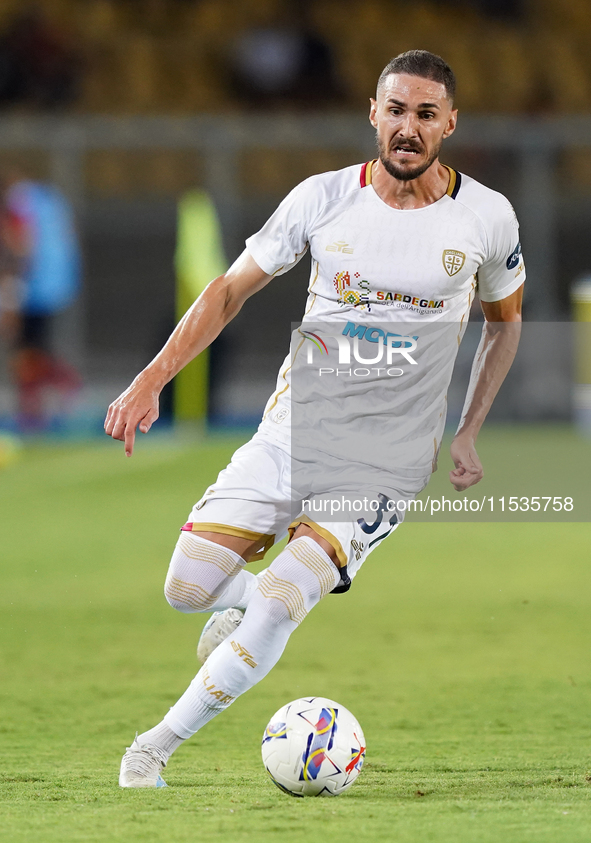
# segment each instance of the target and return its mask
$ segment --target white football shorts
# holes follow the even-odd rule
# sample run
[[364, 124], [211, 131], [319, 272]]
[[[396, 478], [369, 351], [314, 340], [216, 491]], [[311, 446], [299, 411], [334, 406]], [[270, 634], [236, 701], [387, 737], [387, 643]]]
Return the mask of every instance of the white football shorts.
[[429, 478], [397, 480], [394, 489], [391, 476], [384, 478], [384, 492], [377, 495], [377, 509], [372, 509], [371, 521], [364, 518], [339, 514], [340, 521], [330, 519], [331, 512], [323, 498], [313, 493], [294, 501], [291, 483], [291, 456], [285, 448], [259, 432], [235, 452], [229, 465], [219, 473], [218, 477], [192, 509], [189, 520], [182, 529], [186, 531], [222, 533], [260, 542], [260, 548], [252, 560], [261, 559], [270, 548], [288, 534], [292, 534], [300, 523], [307, 523], [334, 548], [340, 564], [341, 580], [335, 591], [346, 591], [366, 558], [403, 520], [407, 502], [415, 497], [425, 486]]

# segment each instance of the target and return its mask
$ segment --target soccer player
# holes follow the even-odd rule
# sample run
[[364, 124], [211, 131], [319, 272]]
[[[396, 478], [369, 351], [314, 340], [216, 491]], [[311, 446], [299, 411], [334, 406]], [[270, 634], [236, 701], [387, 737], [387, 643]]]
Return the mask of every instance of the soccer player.
[[[108, 410], [105, 433], [124, 442], [127, 457], [132, 454], [136, 429], [146, 434], [158, 416], [158, 394], [180, 369], [210, 344], [250, 296], [295, 264], [310, 249], [312, 261], [306, 319], [314, 325], [287, 359], [256, 435], [237, 452], [194, 508], [173, 553], [164, 590], [169, 604], [181, 612], [215, 612], [202, 634], [201, 653], [208, 658], [184, 694], [155, 727], [136, 737], [122, 759], [119, 782], [122, 787], [163, 787], [162, 770], [177, 747], [263, 678], [278, 661], [293, 631], [325, 594], [347, 590], [370, 551], [402, 521], [397, 503], [411, 500], [426, 484], [435, 464], [445, 418], [445, 397], [459, 343], [477, 288], [485, 319], [460, 423], [450, 451], [455, 466], [449, 480], [461, 492], [481, 480], [484, 473], [475, 448], [477, 434], [515, 355], [518, 341], [524, 271], [515, 215], [508, 199], [439, 162], [440, 146], [456, 127], [455, 76], [443, 59], [424, 51], [409, 51], [392, 60], [382, 72], [369, 114], [380, 156], [374, 161], [311, 177], [294, 189], [225, 274], [213, 280], [178, 325], [163, 349]], [[319, 328], [345, 324], [347, 342], [386, 342], [392, 355], [397, 341], [401, 365], [371, 369], [370, 381], [337, 378], [312, 387], [314, 402], [295, 396], [294, 362], [304, 360], [305, 339], [323, 338]], [[375, 522], [353, 516], [343, 522], [322, 514], [313, 518], [316, 500], [334, 491], [352, 492], [374, 490]], [[256, 577], [244, 567], [289, 532], [290, 541], [268, 568]], [[367, 446], [348, 449], [343, 438], [359, 416], [368, 427]], [[319, 456], [320, 471], [307, 461], [308, 453], [291, 454], [296, 435]], [[308, 424], [303, 438], [290, 421], [298, 411]]]

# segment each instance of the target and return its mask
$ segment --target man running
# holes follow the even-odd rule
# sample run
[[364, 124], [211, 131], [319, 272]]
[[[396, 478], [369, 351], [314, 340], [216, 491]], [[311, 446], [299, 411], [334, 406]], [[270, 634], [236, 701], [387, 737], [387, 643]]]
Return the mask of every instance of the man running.
[[[107, 434], [124, 442], [127, 456], [132, 455], [136, 428], [146, 434], [158, 416], [158, 396], [166, 383], [214, 340], [250, 296], [295, 265], [309, 249], [312, 261], [305, 322], [282, 369], [258, 431], [237, 453], [193, 509], [173, 554], [164, 590], [168, 602], [181, 612], [216, 612], [202, 634], [201, 653], [207, 660], [185, 693], [155, 727], [137, 737], [122, 759], [119, 783], [124, 787], [162, 787], [162, 770], [174, 750], [272, 670], [293, 631], [325, 594], [346, 590], [372, 549], [400, 523], [404, 505], [423, 489], [435, 467], [445, 420], [446, 389], [476, 290], [486, 317], [461, 420], [450, 450], [454, 464], [449, 480], [461, 492], [484, 476], [475, 447], [476, 436], [515, 355], [518, 341], [524, 271], [515, 215], [508, 199], [439, 162], [440, 145], [456, 128], [455, 75], [441, 58], [425, 51], [409, 51], [392, 60], [382, 72], [369, 113], [380, 155], [375, 161], [311, 177], [295, 188], [225, 274], [213, 280], [181, 321], [160, 353], [110, 407], [105, 424]], [[334, 493], [351, 496], [356, 490], [369, 495], [375, 519], [353, 516], [338, 521], [316, 505]], [[343, 360], [368, 361], [367, 348], [384, 364], [354, 368], [328, 364], [317, 370], [307, 365], [336, 342]], [[290, 542], [265, 571], [255, 577], [244, 567], [289, 533]], [[351, 430], [365, 433], [352, 449], [345, 439]]]

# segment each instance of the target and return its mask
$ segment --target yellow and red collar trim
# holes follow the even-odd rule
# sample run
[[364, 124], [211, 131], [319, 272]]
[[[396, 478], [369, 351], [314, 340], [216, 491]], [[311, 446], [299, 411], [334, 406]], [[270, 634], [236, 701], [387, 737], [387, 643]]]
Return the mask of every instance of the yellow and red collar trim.
[[366, 163], [361, 166], [360, 181], [360, 187], [365, 187], [372, 184], [372, 169], [373, 165], [377, 159], [374, 159]]
[[446, 193], [451, 199], [456, 199], [461, 185], [461, 174], [453, 169], [447, 165], [444, 165], [449, 172], [450, 176], [449, 184]]
[[[446, 193], [450, 198], [455, 199], [457, 196], [461, 186], [461, 174], [457, 171], [447, 165], [444, 165], [449, 172], [450, 177], [448, 187]], [[361, 165], [360, 177], [360, 187], [365, 187], [371, 185], [372, 181], [372, 168], [377, 159], [374, 159]]]

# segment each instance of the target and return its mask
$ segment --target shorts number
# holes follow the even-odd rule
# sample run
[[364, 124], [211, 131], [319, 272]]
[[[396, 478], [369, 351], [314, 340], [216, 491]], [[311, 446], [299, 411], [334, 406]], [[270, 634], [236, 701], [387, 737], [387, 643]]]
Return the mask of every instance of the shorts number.
[[[368, 524], [364, 518], [357, 519], [357, 522], [366, 534], [374, 534], [383, 521], [384, 513], [389, 511], [388, 506], [390, 499], [382, 493], [378, 494], [379, 505], [376, 511], [376, 519], [372, 524]], [[396, 511], [393, 511], [389, 519], [389, 524], [393, 526], [398, 522]]]

